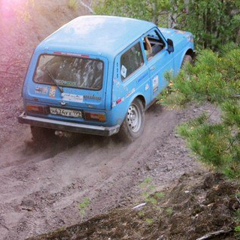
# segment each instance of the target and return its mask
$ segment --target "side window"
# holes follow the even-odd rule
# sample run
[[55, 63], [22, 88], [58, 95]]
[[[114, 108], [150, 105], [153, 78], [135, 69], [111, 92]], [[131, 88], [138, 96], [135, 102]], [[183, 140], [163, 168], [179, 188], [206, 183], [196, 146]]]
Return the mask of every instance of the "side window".
[[156, 29], [151, 31], [144, 37], [144, 45], [145, 53], [146, 53], [148, 58], [150, 58], [154, 56], [158, 53], [165, 47], [165, 43], [164, 41], [159, 34]]
[[138, 43], [135, 45], [126, 52], [121, 56], [121, 78], [123, 81], [130, 75], [143, 65], [144, 63], [142, 52], [141, 48], [140, 43]]

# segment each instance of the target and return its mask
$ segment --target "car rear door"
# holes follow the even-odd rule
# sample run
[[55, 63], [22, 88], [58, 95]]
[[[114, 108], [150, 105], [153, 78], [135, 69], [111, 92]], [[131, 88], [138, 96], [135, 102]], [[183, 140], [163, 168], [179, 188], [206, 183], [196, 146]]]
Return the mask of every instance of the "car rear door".
[[107, 74], [106, 70], [108, 66], [106, 58], [105, 60], [88, 56], [81, 57], [69, 56], [64, 55], [60, 56], [45, 54], [41, 54], [38, 60], [37, 67], [31, 78], [32, 79], [32, 83], [26, 86], [29, 99], [51, 105], [62, 106], [66, 106], [74, 108], [87, 108], [89, 107], [97, 109], [105, 109], [105, 89]]

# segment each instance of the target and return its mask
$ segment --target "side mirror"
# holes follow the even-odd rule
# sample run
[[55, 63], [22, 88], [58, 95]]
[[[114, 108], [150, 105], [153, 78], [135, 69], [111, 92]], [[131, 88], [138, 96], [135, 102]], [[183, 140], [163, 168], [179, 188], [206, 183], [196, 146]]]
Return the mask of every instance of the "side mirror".
[[167, 43], [168, 45], [167, 50], [169, 53], [169, 54], [173, 52], [174, 52], [174, 45], [172, 40], [171, 39], [167, 39]]

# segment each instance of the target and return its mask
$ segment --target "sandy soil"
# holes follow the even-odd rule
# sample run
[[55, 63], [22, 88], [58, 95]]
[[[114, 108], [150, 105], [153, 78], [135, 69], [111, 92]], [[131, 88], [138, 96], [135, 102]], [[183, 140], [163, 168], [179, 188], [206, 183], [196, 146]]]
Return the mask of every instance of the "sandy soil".
[[[45, 233], [63, 227], [78, 223], [100, 214], [107, 213], [112, 209], [139, 203], [144, 190], [140, 186], [148, 178], [156, 190], [161, 190], [176, 183], [183, 174], [190, 173], [202, 173], [206, 171], [189, 153], [184, 142], [176, 133], [176, 126], [185, 121], [200, 114], [204, 111], [213, 111], [212, 119], [220, 117], [212, 106], [208, 105], [200, 108], [190, 108], [184, 111], [172, 111], [164, 109], [159, 105], [152, 106], [146, 114], [146, 127], [143, 136], [132, 144], [126, 144], [119, 142], [114, 138], [106, 138], [82, 135], [69, 139], [60, 139], [56, 142], [36, 146], [32, 141], [29, 127], [18, 123], [16, 118], [22, 111], [21, 89], [28, 63], [34, 48], [42, 39], [62, 25], [78, 15], [83, 14], [89, 14], [88, 10], [83, 7], [74, 12], [66, 7], [68, 1], [60, 0], [56, 2], [44, 0], [39, 3], [28, 1], [26, 5], [15, 8], [5, 4], [9, 1], [0, 0], [0, 32], [0, 40], [1, 44], [0, 53], [0, 180], [0, 239], [19, 240]], [[86, 199], [91, 203], [84, 213], [79, 208]]]

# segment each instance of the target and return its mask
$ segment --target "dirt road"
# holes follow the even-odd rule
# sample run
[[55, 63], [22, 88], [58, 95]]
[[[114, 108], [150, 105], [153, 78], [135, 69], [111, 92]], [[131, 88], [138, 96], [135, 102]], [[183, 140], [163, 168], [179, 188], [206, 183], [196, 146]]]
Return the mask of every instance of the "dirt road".
[[[146, 128], [143, 136], [135, 142], [129, 145], [118, 142], [113, 138], [104, 138], [92, 136], [80, 136], [75, 139], [61, 139], [54, 143], [45, 143], [41, 146], [37, 146], [32, 143], [29, 127], [17, 123], [17, 116], [22, 112], [21, 88], [29, 59], [34, 48], [40, 40], [77, 15], [87, 13], [83, 8], [78, 14], [66, 8], [67, 0], [57, 2], [44, 0], [31, 6], [31, 0], [23, 7], [16, 5], [12, 6], [2, 5], [8, 1], [0, 1], [1, 18], [0, 16], [1, 45], [0, 52], [1, 56], [0, 63], [0, 181], [0, 239], [9, 240], [20, 240], [79, 222], [101, 213], [105, 213], [113, 208], [139, 203], [144, 190], [140, 186], [146, 179], [151, 180], [151, 185], [161, 189], [174, 183], [184, 173], [199, 171], [201, 167], [196, 161], [190, 158], [184, 142], [175, 134], [175, 127], [181, 122], [196, 114], [200, 113], [204, 109], [179, 113], [175, 111], [164, 110], [158, 105], [153, 105], [146, 114]], [[84, 209], [78, 209], [87, 200], [89, 206]], [[17, 16], [21, 12], [20, 22]]]
[[[185, 115], [172, 111], [162, 110], [158, 104], [147, 111], [146, 128], [143, 136], [135, 142], [129, 145], [115, 141], [115, 139], [90, 136], [79, 136], [74, 143], [61, 138], [57, 143], [50, 143], [45, 146], [34, 146], [31, 142], [30, 132], [27, 126], [19, 126], [18, 131], [10, 135], [10, 139], [3, 144], [0, 149], [1, 154], [0, 159], [0, 208], [1, 212], [0, 221], [0, 239], [23, 239], [64, 226], [74, 224], [97, 214], [104, 213], [113, 208], [137, 203], [142, 190], [140, 184], [147, 179], [151, 179], [151, 184], [161, 189], [175, 182], [182, 174], [199, 170], [199, 166], [195, 161], [188, 157], [188, 153], [182, 141], [174, 132], [176, 126]], [[82, 215], [79, 207], [86, 199], [90, 200], [90, 205]]]

